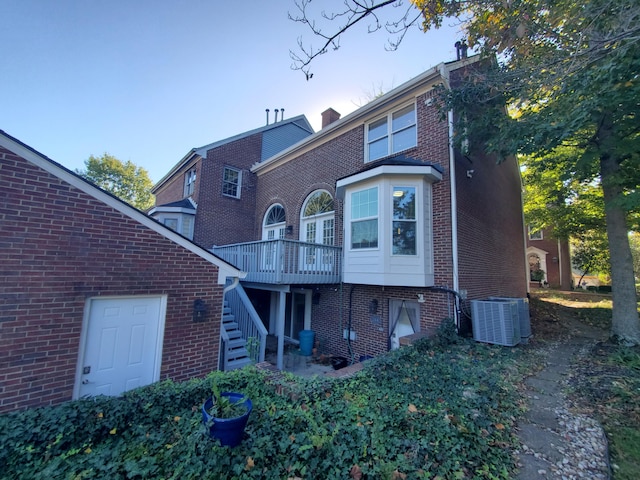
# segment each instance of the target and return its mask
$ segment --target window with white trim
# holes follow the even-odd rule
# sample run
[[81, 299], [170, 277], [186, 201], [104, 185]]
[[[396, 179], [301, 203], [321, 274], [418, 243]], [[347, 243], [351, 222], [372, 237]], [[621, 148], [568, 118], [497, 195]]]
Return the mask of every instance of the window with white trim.
[[528, 228], [528, 235], [530, 240], [542, 240], [543, 238], [543, 234], [542, 229], [533, 229], [531, 225], [529, 225]]
[[241, 182], [241, 170], [230, 167], [224, 167], [222, 191], [223, 195], [235, 198], [240, 198]]
[[350, 218], [351, 224], [351, 249], [378, 248], [378, 186], [351, 193], [351, 214]]
[[392, 189], [393, 213], [392, 228], [392, 255], [417, 255], [416, 242], [417, 229], [416, 208], [416, 187], [410, 186], [394, 186]]
[[184, 186], [184, 197], [187, 197], [193, 195], [195, 189], [196, 175], [196, 168], [194, 168], [185, 173]]
[[411, 104], [388, 114], [381, 118], [377, 119], [366, 126], [366, 161], [372, 161], [417, 146], [417, 129], [415, 104]]

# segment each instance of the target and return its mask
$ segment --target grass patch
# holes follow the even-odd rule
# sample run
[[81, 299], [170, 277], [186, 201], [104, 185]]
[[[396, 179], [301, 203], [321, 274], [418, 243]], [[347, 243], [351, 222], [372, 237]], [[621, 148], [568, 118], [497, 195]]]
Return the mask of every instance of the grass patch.
[[[0, 416], [0, 465], [0, 478], [42, 479], [59, 478], [221, 478], [336, 479], [473, 478], [504, 479], [513, 478], [513, 423], [522, 410], [522, 399], [514, 389], [521, 378], [517, 366], [518, 350], [460, 340], [453, 344], [424, 340], [412, 346], [369, 361], [363, 370], [349, 379], [305, 379], [287, 375], [272, 377], [253, 368], [226, 373], [214, 372], [208, 378], [179, 384], [164, 382], [114, 398], [101, 397], [71, 402], [55, 407], [37, 409]], [[243, 444], [233, 449], [222, 447], [204, 435], [199, 410], [214, 377], [222, 390], [240, 391], [252, 399], [254, 408]]]

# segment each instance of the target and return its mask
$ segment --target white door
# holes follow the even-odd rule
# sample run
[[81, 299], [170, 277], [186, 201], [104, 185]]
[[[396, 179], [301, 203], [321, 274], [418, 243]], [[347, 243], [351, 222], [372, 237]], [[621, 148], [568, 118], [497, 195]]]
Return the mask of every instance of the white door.
[[89, 300], [83, 328], [83, 343], [80, 353], [75, 397], [101, 395], [118, 395], [126, 391], [155, 382], [159, 379], [166, 304], [166, 296], [94, 298]]

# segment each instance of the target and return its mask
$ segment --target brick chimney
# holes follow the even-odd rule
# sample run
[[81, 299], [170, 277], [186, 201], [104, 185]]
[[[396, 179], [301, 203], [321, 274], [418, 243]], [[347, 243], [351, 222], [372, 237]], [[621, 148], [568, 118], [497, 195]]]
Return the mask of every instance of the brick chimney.
[[331, 108], [330, 108], [322, 112], [322, 127], [320, 128], [324, 128], [334, 122], [340, 119], [341, 114]]

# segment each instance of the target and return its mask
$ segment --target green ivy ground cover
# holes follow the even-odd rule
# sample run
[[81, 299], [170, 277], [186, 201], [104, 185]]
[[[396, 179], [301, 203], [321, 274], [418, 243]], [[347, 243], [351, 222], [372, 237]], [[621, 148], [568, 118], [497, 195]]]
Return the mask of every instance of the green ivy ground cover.
[[[513, 469], [512, 446], [512, 425], [521, 408], [514, 386], [516, 350], [463, 341], [442, 347], [425, 340], [414, 346], [368, 361], [366, 367], [353, 377], [333, 380], [324, 378], [304, 379], [288, 375], [272, 377], [252, 367], [228, 373], [214, 372], [207, 378], [179, 384], [164, 382], [128, 393], [118, 399], [101, 397], [0, 416], [0, 479], [71, 479], [118, 478], [307, 479], [424, 479], [510, 478]], [[214, 378], [222, 390], [240, 391], [253, 399], [253, 409], [242, 445], [233, 449], [222, 447], [205, 436], [199, 411]]]

